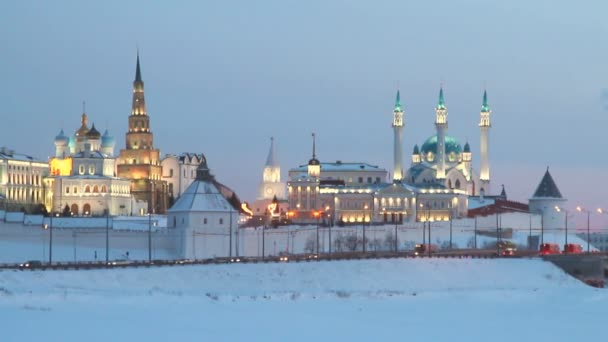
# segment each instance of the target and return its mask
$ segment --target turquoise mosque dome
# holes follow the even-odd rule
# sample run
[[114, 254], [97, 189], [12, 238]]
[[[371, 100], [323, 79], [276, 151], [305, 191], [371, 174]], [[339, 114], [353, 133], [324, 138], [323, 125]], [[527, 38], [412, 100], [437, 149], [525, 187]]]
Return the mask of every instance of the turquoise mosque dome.
[[[456, 155], [462, 153], [462, 145], [454, 138], [450, 136], [445, 136], [445, 152], [446, 156], [451, 154], [452, 152]], [[431, 151], [433, 154], [437, 154], [437, 135], [433, 135], [426, 140], [420, 149], [420, 154], [426, 154]]]

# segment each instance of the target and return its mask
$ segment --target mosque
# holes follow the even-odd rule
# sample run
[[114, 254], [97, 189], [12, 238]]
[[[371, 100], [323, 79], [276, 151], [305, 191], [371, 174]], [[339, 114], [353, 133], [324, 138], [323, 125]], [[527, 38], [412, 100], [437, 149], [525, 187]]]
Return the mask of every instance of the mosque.
[[467, 215], [469, 197], [483, 195], [491, 191], [489, 160], [489, 135], [491, 110], [484, 90], [480, 116], [480, 166], [478, 172], [473, 166], [473, 156], [468, 142], [463, 146], [454, 138], [448, 135], [448, 112], [442, 87], [440, 88], [438, 101], [435, 111], [435, 122], [436, 132], [420, 146], [414, 145], [410, 167], [406, 169], [403, 162], [403, 138], [405, 117], [398, 90], [392, 115], [392, 125], [394, 136], [394, 154], [393, 179], [388, 182], [386, 169], [366, 163], [322, 162], [317, 159], [314, 133], [312, 157], [308, 163], [290, 170], [286, 196], [289, 206], [288, 215], [294, 223], [317, 223], [322, 222], [331, 224], [370, 223], [398, 223], [420, 221], [438, 221], [449, 220]]

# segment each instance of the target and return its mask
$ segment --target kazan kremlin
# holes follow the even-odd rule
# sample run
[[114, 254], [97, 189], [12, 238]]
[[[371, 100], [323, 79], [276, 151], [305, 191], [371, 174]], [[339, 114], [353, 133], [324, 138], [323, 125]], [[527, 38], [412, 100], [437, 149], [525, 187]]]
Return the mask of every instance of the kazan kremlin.
[[[0, 149], [0, 208], [4, 221], [34, 222], [30, 216], [45, 215], [44, 224], [55, 216], [55, 224], [90, 217], [91, 228], [102, 226], [110, 217], [115, 224], [122, 216], [145, 221], [154, 216], [157, 231], [166, 230], [175, 233], [168, 245], [176, 257], [194, 258], [223, 255], [229, 250], [243, 255], [259, 253], [259, 243], [248, 240], [259, 239], [258, 227], [286, 233], [287, 239], [279, 241], [279, 250], [297, 252], [296, 236], [295, 231], [317, 227], [316, 251], [320, 252], [319, 227], [355, 230], [365, 227], [394, 227], [397, 238], [399, 227], [423, 230], [432, 223], [439, 226], [449, 222], [471, 227], [472, 219], [502, 217], [513, 226], [548, 229], [558, 229], [564, 225], [566, 212], [555, 210], [563, 207], [566, 202], [548, 170], [539, 170], [539, 183], [526, 204], [508, 200], [504, 186], [497, 187], [492, 182], [489, 158], [492, 111], [485, 90], [480, 99], [479, 127], [480, 150], [475, 155], [467, 142], [448, 135], [448, 107], [441, 87], [435, 109], [435, 129], [425, 141], [406, 150], [411, 152], [410, 159], [404, 158], [403, 138], [407, 125], [407, 114], [397, 90], [392, 113], [387, 111], [386, 120], [392, 124], [394, 164], [389, 169], [362, 161], [322, 161], [317, 153], [315, 135], [311, 136], [311, 155], [302, 157], [302, 164], [289, 169], [287, 182], [282, 181], [280, 163], [275, 151], [276, 140], [270, 137], [270, 147], [262, 174], [257, 198], [245, 202], [229, 187], [216, 179], [204, 154], [194, 152], [162, 155], [154, 144], [153, 125], [147, 112], [139, 54], [136, 63], [131, 112], [126, 121], [125, 149], [116, 150], [116, 140], [108, 130], [101, 130], [90, 116], [84, 109], [71, 134], [61, 129], [54, 140], [55, 154], [46, 162], [6, 148]], [[323, 248], [327, 250], [335, 242], [330, 235]], [[22, 214], [15, 220], [14, 212]], [[273, 244], [275, 254], [278, 239]]]

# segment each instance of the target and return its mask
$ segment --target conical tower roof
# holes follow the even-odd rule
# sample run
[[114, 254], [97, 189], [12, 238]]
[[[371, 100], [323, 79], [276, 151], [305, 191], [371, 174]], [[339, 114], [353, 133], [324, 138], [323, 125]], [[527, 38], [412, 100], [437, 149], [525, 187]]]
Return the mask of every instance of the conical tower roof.
[[274, 139], [272, 136], [270, 139], [271, 141], [270, 148], [267, 159], [266, 164], [267, 167], [276, 167], [279, 165], [278, 164], [275, 153], [274, 144]]
[[547, 198], [563, 198], [559, 190], [550, 173], [548, 167], [547, 170], [543, 177], [534, 194], [532, 198], [540, 198], [538, 197]]

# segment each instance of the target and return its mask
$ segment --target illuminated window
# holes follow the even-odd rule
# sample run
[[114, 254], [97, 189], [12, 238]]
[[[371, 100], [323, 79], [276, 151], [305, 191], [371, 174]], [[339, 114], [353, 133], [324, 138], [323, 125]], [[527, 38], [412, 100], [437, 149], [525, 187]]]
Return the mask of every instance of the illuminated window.
[[95, 171], [95, 166], [93, 165], [89, 165], [88, 171], [90, 175], [94, 175]]
[[73, 192], [74, 194], [78, 193], [78, 188], [77, 187], [73, 187]]
[[101, 190], [102, 193], [106, 193], [107, 191], [107, 189], [105, 185], [102, 185]]
[[85, 186], [85, 191], [83, 192], [87, 193], [90, 193], [90, 186], [88, 185]]
[[70, 193], [70, 188], [68, 187], [65, 188], [65, 193], [68, 194]]
[[99, 191], [99, 189], [97, 185], [94, 185], [93, 190], [94, 193], [98, 193]]
[[85, 171], [85, 167], [84, 165], [80, 165], [79, 168], [79, 173], [80, 175], [84, 175]]

